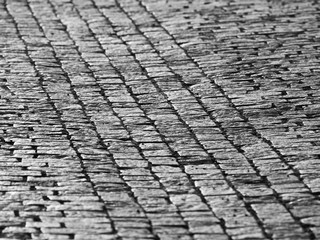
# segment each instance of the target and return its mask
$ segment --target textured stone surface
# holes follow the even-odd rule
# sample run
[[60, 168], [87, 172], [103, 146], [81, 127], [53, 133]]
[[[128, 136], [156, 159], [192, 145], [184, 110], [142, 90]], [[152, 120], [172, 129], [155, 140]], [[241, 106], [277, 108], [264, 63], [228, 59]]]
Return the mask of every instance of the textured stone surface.
[[98, 240], [165, 239], [205, 240], [268, 239], [273, 240], [320, 239], [320, 149], [319, 122], [320, 118], [319, 71], [319, 5], [318, 1], [193, 0], [0, 0], [0, 228], [0, 239], [59, 239]]

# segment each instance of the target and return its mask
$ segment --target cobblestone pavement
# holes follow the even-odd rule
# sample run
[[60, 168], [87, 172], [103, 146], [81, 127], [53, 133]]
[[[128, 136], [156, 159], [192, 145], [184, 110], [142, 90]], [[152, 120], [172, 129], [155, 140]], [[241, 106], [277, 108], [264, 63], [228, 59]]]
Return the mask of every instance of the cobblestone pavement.
[[280, 239], [320, 239], [320, 52], [320, 3], [315, 0], [55, 0], [0, 0], [0, 167], [0, 239], [81, 240], [134, 239], [193, 240]]

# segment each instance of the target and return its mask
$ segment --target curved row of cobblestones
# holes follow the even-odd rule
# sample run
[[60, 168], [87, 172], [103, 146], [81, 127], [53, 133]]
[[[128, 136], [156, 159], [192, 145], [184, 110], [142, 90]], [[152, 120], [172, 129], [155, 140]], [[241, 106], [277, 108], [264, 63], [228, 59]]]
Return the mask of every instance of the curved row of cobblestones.
[[0, 239], [187, 239], [202, 240], [271, 239], [318, 239], [320, 234], [319, 167], [319, 81], [316, 76], [319, 71], [319, 5], [317, 1], [201, 0], [197, 1], [175, 0], [0, 0], [0, 156], [1, 162], [0, 189]]

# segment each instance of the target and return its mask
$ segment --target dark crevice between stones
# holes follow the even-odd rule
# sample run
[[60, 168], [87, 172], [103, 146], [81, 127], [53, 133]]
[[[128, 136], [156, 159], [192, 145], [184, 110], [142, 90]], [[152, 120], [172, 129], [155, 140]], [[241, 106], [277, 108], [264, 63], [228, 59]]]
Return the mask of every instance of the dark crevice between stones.
[[[240, 114], [240, 115], [245, 121], [245, 122], [249, 123], [248, 119], [244, 116], [243, 111], [238, 109], [232, 102], [230, 98], [226, 95], [223, 89], [219, 86], [215, 84], [215, 86], [219, 88], [221, 93], [228, 99], [233, 108], [237, 110]], [[250, 125], [250, 127], [255, 136], [265, 141], [267, 140], [257, 133], [255, 128], [254, 127]], [[270, 141], [268, 144], [268, 145], [274, 148], [271, 149], [275, 150], [275, 149]], [[288, 71], [290, 70], [286, 67], [284, 67], [283, 70]], [[231, 142], [237, 149], [239, 151], [239, 147], [235, 146], [234, 143]], [[202, 71], [200, 67], [198, 66], [196, 62], [195, 63], [201, 71]], [[282, 157], [282, 162], [283, 160], [285, 164], [288, 165], [284, 160]], [[159, 26], [161, 26], [161, 23], [158, 22]], [[189, 56], [187, 52], [184, 50], [187, 55], [188, 56]], [[136, 25], [137, 30], [139, 31], [138, 27]], [[281, 203], [281, 199], [279, 198], [278, 199]], [[152, 44], [149, 40], [149, 42], [151, 45], [152, 47]], [[142, 5], [140, 1], [139, 0], [140, 5]], [[147, 8], [146, 10], [145, 8], [146, 12], [148, 12]], [[125, 12], [123, 9], [121, 10], [124, 12]], [[152, 15], [153, 15], [153, 13], [149, 13]], [[204, 76], [206, 75], [203, 72]], [[301, 222], [298, 223], [301, 225]], [[134, 23], [132, 19], [131, 19], [133, 23]], [[128, 15], [127, 12], [126, 15]], [[167, 30], [165, 29], [164, 29], [165, 31]], [[201, 102], [200, 105], [202, 105]], [[241, 153], [242, 151], [242, 150], [240, 151]], [[130, 18], [129, 15], [128, 17]], [[154, 16], [153, 17], [156, 19]], [[170, 35], [169, 32], [168, 34]], [[179, 45], [178, 42], [177, 44]], [[191, 94], [193, 95], [192, 92]], [[284, 204], [283, 202], [282, 205]], [[206, 110], [205, 108], [204, 110]], [[271, 237], [270, 235], [269, 237]], [[121, 9], [121, 6], [120, 7]], [[147, 40], [148, 42], [148, 39]]]

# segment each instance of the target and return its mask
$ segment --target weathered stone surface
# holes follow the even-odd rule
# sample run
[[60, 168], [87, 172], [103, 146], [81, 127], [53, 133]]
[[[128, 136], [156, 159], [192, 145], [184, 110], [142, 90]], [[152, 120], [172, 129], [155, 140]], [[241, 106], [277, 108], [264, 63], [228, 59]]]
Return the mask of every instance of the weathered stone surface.
[[0, 0], [0, 239], [218, 239], [320, 239], [319, 198], [320, 187], [319, 100], [319, 52], [317, 18], [319, 3], [314, 1], [199, 0], [195, 1], [105, 0]]

